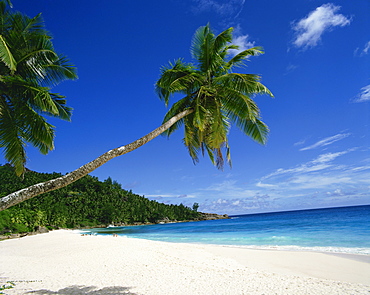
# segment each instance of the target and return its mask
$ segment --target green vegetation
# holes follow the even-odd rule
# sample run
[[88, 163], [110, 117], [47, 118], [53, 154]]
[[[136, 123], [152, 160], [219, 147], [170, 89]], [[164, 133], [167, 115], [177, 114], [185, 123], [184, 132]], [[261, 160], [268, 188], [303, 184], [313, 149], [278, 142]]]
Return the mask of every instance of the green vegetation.
[[14, 165], [17, 175], [22, 175], [25, 171], [26, 156], [25, 143], [30, 143], [42, 153], [45, 154], [54, 149], [54, 126], [47, 122], [45, 115], [66, 120], [70, 119], [72, 109], [66, 105], [65, 97], [51, 91], [51, 87], [64, 80], [77, 78], [76, 70], [65, 57], [57, 53], [54, 49], [50, 32], [46, 31], [40, 14], [32, 18], [9, 9], [10, 1], [0, 1], [0, 129], [0, 146], [3, 150], [6, 159]]
[[[110, 178], [102, 182], [95, 177], [88, 175], [61, 189], [53, 191], [23, 202], [6, 210], [0, 212], [0, 233], [19, 233], [32, 231], [39, 226], [44, 226], [50, 228], [67, 228], [90, 227], [113, 224], [154, 223], [164, 219], [181, 221], [198, 219], [199, 213], [183, 205], [167, 205], [153, 201], [121, 188], [120, 184]], [[11, 192], [36, 183], [43, 182], [61, 176], [57, 173], [39, 173], [31, 171], [26, 172], [23, 180], [16, 176], [12, 167], [8, 164], [0, 167], [0, 197], [4, 196]]]
[[256, 94], [266, 94], [273, 96], [271, 92], [260, 82], [260, 76], [255, 74], [234, 73], [233, 68], [243, 66], [250, 56], [256, 56], [263, 53], [262, 47], [254, 47], [240, 52], [233, 57], [229, 51], [240, 47], [233, 44], [232, 27], [217, 35], [213, 33], [209, 25], [198, 28], [194, 35], [191, 49], [191, 53], [195, 63], [184, 63], [182, 59], [163, 67], [160, 79], [156, 82], [156, 90], [160, 98], [168, 105], [171, 95], [180, 94], [185, 96], [173, 104], [165, 116], [164, 123], [177, 114], [187, 110], [192, 110], [192, 112], [163, 132], [168, 136], [180, 127], [184, 125], [184, 142], [193, 161], [197, 163], [199, 154], [207, 153], [214, 165], [221, 169], [224, 163], [223, 151], [226, 153], [226, 159], [231, 166], [231, 160], [228, 141], [228, 134], [231, 123], [235, 124], [243, 133], [260, 144], [265, 144], [269, 130], [266, 124], [261, 121], [260, 110], [252, 98]]
[[1, 291], [8, 289], [10, 289], [14, 288], [15, 284], [13, 282], [9, 281], [6, 284], [0, 285], [0, 290], [0, 294], [4, 294], [6, 293], [2, 292]]
[[[170, 65], [162, 68], [161, 75], [156, 84], [156, 90], [160, 98], [168, 105], [170, 98], [175, 94], [181, 94], [185, 96], [173, 104], [165, 116], [164, 122], [161, 126], [139, 139], [126, 145], [110, 150], [99, 157], [66, 175], [15, 192], [0, 198], [0, 210], [4, 210], [38, 195], [64, 187], [87, 175], [110, 160], [114, 158], [135, 150], [161, 134], [170, 135], [180, 127], [184, 125], [184, 142], [193, 161], [197, 163], [199, 154], [208, 154], [213, 164], [222, 169], [224, 162], [224, 153], [226, 153], [226, 161], [231, 164], [230, 150], [228, 142], [228, 132], [232, 122], [239, 127], [242, 132], [257, 142], [262, 144], [266, 142], [269, 129], [261, 120], [260, 110], [252, 98], [255, 94], [273, 94], [260, 81], [260, 75], [234, 73], [233, 68], [244, 65], [250, 56], [255, 56], [263, 53], [260, 47], [251, 48], [240, 52], [233, 57], [228, 50], [239, 48], [232, 43], [233, 39], [232, 33], [233, 28], [228, 29], [216, 36], [208, 25], [198, 29], [194, 36], [191, 50], [195, 63], [183, 63], [181, 59]], [[111, 207], [107, 214], [115, 217], [115, 207]], [[0, 123], [0, 135], [7, 132]], [[6, 147], [0, 136], [0, 147]]]

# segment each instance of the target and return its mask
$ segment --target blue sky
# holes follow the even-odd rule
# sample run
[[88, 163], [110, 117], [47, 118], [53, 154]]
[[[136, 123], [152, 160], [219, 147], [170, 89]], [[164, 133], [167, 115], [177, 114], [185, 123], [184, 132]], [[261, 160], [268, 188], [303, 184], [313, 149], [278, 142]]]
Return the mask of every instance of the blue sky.
[[53, 90], [67, 96], [68, 102], [75, 110], [71, 123], [49, 119], [56, 127], [55, 150], [44, 156], [29, 146], [27, 167], [38, 172], [57, 172], [66, 173], [79, 167], [110, 149], [126, 144], [146, 134], [160, 125], [167, 109], [154, 93], [154, 84], [158, 78], [160, 67], [180, 57], [189, 62], [191, 58], [189, 50], [193, 34], [198, 27], [210, 23], [216, 34], [233, 25], [235, 36], [234, 43], [244, 48], [262, 45], [266, 54], [250, 59], [247, 68], [238, 69], [240, 72], [261, 74], [263, 82], [276, 97], [259, 96], [254, 97], [261, 110], [263, 119], [271, 129], [267, 146], [261, 146], [245, 136], [236, 128], [232, 127], [229, 134], [233, 167], [219, 171], [204, 157], [195, 166], [182, 143], [182, 130], [168, 139], [162, 136], [133, 152], [112, 160], [91, 174], [103, 180], [109, 176], [134, 192], [164, 203], [183, 204], [190, 206], [197, 201], [200, 205], [199, 210], [206, 212], [238, 214], [353, 205], [370, 204], [370, 75], [370, 45], [369, 24], [370, 2], [366, 0], [349, 1], [285, 0], [281, 1], [253, 0], [179, 0], [155, 1], [37, 0], [33, 1], [13, 0], [14, 9], [33, 16], [41, 11], [48, 29], [53, 33], [56, 50], [68, 56], [78, 69], [79, 80], [61, 83]]

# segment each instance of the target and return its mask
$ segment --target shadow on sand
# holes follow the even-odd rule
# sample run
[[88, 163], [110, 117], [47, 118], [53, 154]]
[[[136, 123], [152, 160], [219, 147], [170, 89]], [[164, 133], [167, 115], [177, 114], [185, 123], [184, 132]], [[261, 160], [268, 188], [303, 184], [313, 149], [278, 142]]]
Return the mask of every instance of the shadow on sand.
[[97, 287], [91, 286], [83, 286], [75, 285], [77, 286], [72, 286], [61, 289], [57, 291], [46, 290], [44, 289], [31, 291], [26, 293], [26, 294], [49, 295], [53, 294], [64, 295], [77, 295], [81, 294], [96, 295], [107, 295], [105, 294], [112, 295], [119, 294], [134, 295], [138, 295], [137, 293], [133, 293], [129, 291], [131, 289], [127, 287], [115, 286], [109, 287], [105, 287], [101, 289], [97, 289]]

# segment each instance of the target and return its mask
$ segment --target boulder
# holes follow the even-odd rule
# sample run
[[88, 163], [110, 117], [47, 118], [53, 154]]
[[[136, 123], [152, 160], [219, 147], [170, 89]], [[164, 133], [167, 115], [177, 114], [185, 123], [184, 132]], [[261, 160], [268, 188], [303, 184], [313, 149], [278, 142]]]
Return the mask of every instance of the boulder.
[[35, 229], [36, 232], [39, 233], [47, 233], [50, 231], [45, 227], [41, 226], [37, 226]]
[[210, 220], [225, 219], [229, 219], [229, 216], [226, 214], [222, 215], [211, 213], [206, 213], [200, 212], [200, 218], [198, 219], [203, 220]]

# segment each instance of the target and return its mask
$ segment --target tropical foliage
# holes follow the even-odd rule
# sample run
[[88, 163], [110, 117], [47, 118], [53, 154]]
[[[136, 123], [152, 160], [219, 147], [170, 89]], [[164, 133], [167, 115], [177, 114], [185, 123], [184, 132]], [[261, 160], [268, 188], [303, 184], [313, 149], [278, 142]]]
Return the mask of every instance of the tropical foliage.
[[163, 133], [170, 135], [181, 126], [185, 126], [185, 135], [184, 142], [188, 149], [191, 156], [196, 163], [200, 152], [207, 152], [212, 161], [218, 168], [222, 168], [224, 163], [223, 151], [226, 150], [227, 160], [231, 164], [227, 134], [231, 123], [235, 123], [244, 133], [263, 145], [267, 140], [268, 128], [261, 120], [259, 109], [251, 97], [256, 94], [267, 94], [272, 96], [271, 92], [261, 83], [259, 75], [234, 73], [233, 68], [237, 66], [242, 66], [249, 56], [254, 56], [262, 53], [262, 49], [257, 47], [245, 50], [234, 56], [228, 54], [230, 49], [235, 49], [239, 47], [232, 44], [232, 27], [216, 36], [208, 25], [198, 29], [195, 34], [191, 50], [197, 64], [185, 63], [181, 60], [162, 68], [161, 75], [156, 84], [156, 89], [159, 96], [167, 105], [171, 96], [178, 93], [185, 96], [173, 104], [167, 113], [161, 126], [136, 141], [111, 150], [68, 174], [49, 181], [28, 187], [10, 194], [0, 199], [0, 211], [38, 195], [67, 186], [114, 158], [132, 151], [145, 144]]
[[167, 105], [171, 95], [178, 93], [185, 95], [182, 99], [174, 103], [164, 118], [164, 122], [188, 108], [194, 111], [164, 132], [169, 135], [183, 124], [185, 126], [184, 141], [193, 160], [197, 163], [199, 152], [207, 152], [211, 160], [218, 168], [222, 168], [224, 161], [222, 150], [226, 150], [227, 160], [231, 165], [230, 151], [227, 136], [231, 123], [235, 124], [248, 136], [259, 143], [265, 144], [268, 133], [268, 127], [261, 121], [259, 108], [250, 96], [257, 94], [268, 94], [272, 96], [271, 92], [260, 82], [260, 76], [253, 74], [234, 73], [232, 68], [244, 65], [249, 56], [254, 56], [264, 53], [259, 46], [242, 51], [234, 56], [229, 55], [230, 49], [238, 49], [239, 47], [232, 44], [232, 27], [215, 36], [209, 25], [198, 28], [194, 36], [191, 49], [192, 55], [196, 63], [185, 63], [180, 59], [162, 68], [161, 76], [156, 85], [158, 95]]
[[[25, 232], [32, 231], [38, 226], [69, 228], [115, 224], [154, 223], [164, 219], [174, 221], [193, 220], [199, 217], [199, 213], [183, 205], [168, 205], [151, 200], [123, 189], [120, 184], [110, 178], [102, 182], [92, 176], [86, 176], [72, 184], [59, 190], [54, 191], [23, 202], [6, 210], [0, 212], [0, 234], [6, 232]], [[25, 172], [24, 181], [15, 176], [13, 168], [9, 165], [0, 166], [0, 197], [5, 195], [12, 191], [40, 182], [59, 177], [59, 173], [38, 173], [30, 171]]]
[[9, 10], [6, 3], [1, 0], [0, 5], [0, 146], [3, 150], [6, 158], [15, 168], [16, 175], [21, 175], [25, 172], [26, 154], [25, 147], [27, 142], [38, 149], [44, 155], [54, 148], [54, 126], [47, 122], [45, 115], [59, 118], [65, 120], [69, 120], [71, 116], [71, 108], [66, 105], [65, 97], [56, 93], [51, 92], [51, 87], [66, 79], [73, 79], [77, 78], [75, 69], [64, 56], [57, 54], [54, 49], [50, 34], [46, 31], [40, 14], [32, 18], [26, 16], [20, 13]]

